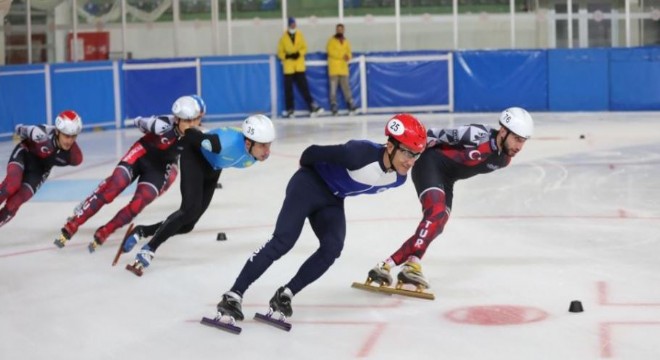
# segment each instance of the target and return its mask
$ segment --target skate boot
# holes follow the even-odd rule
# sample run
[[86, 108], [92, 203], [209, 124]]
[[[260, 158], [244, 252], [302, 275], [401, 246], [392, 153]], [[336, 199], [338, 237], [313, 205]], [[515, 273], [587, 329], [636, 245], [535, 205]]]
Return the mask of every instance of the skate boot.
[[332, 116], [337, 116], [338, 112], [338, 108], [336, 104], [332, 104], [331, 106], [331, 110]]
[[315, 117], [323, 113], [324, 111], [324, 109], [316, 104], [314, 103], [313, 103], [310, 109], [310, 115], [311, 117]]
[[230, 317], [235, 320], [241, 321], [244, 320], [244, 316], [242, 312], [242, 307], [241, 305], [242, 299], [236, 292], [229, 291], [222, 295], [221, 301], [217, 305], [218, 315], [226, 316]]
[[135, 226], [126, 239], [122, 247], [122, 252], [127, 253], [131, 251], [139, 241], [145, 237], [143, 231], [145, 226], [139, 225]]
[[72, 223], [68, 223], [61, 229], [61, 233], [59, 237], [55, 239], [54, 243], [57, 247], [62, 248], [63, 248], [77, 230], [77, 226]]
[[390, 265], [384, 262], [380, 262], [373, 268], [369, 271], [368, 276], [367, 283], [375, 282], [381, 286], [390, 286], [392, 283], [392, 277], [390, 274]]
[[109, 233], [103, 225], [102, 227], [98, 228], [95, 233], [94, 236], [94, 240], [88, 245], [88, 249], [90, 253], [92, 253], [105, 242], [107, 238], [110, 234]]
[[292, 314], [291, 299], [293, 295], [289, 289], [284, 287], [280, 287], [271, 299], [269, 304], [273, 312], [277, 312], [281, 313], [284, 317], [290, 317]]
[[294, 118], [294, 110], [292, 109], [288, 110], [287, 109], [284, 115], [285, 118]]
[[137, 254], [133, 264], [127, 265], [126, 269], [132, 272], [136, 275], [141, 277], [143, 274], [143, 270], [149, 266], [155, 255], [147, 243], [142, 248]]
[[349, 116], [352, 116], [357, 114], [358, 110], [359, 109], [352, 104], [349, 104]]
[[425, 289], [430, 287], [428, 282], [422, 273], [421, 264], [417, 263], [410, 262], [406, 262], [403, 266], [397, 277], [398, 279], [397, 288], [401, 288], [403, 284], [410, 284], [415, 286], [418, 290]]

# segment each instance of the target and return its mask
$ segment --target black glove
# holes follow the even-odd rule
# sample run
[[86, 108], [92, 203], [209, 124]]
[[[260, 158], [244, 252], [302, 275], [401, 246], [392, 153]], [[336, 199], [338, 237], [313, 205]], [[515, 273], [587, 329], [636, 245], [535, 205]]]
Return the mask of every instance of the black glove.
[[285, 59], [292, 59], [294, 60], [299, 58], [300, 56], [299, 52], [294, 52], [296, 53], [287, 54], [285, 55]]

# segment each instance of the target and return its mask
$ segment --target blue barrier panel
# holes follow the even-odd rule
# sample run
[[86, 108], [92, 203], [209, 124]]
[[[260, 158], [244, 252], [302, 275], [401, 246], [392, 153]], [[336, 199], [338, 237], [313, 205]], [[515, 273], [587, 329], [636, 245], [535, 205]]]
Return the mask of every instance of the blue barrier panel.
[[498, 111], [511, 106], [520, 106], [529, 110], [548, 110], [548, 86], [547, 55], [545, 51], [539, 50], [506, 50], [504, 51], [473, 51], [455, 52], [454, 65], [455, 103], [455, 111]]
[[52, 64], [51, 69], [52, 107], [54, 115], [64, 110], [69, 109], [75, 110], [82, 117], [84, 126], [115, 126], [115, 103], [113, 69], [113, 62], [104, 61], [89, 63], [91, 62]]
[[180, 96], [192, 94], [197, 94], [197, 68], [195, 59], [159, 59], [157, 60], [129, 61], [124, 63], [122, 67], [124, 80], [123, 86], [124, 92], [124, 100], [125, 118], [133, 118], [139, 116], [145, 116], [171, 113], [172, 103]]
[[609, 107], [609, 54], [608, 49], [557, 49], [548, 51], [548, 102], [550, 111], [607, 111]]
[[253, 56], [209, 57], [201, 59], [201, 83], [202, 89], [201, 94], [207, 105], [207, 118], [214, 119], [241, 119], [252, 113], [263, 113], [270, 114], [271, 106], [270, 67], [268, 55]]
[[650, 47], [648, 48], [624, 49], [610, 49], [610, 110], [660, 110], [660, 47]]
[[393, 107], [440, 106], [448, 106], [449, 102], [448, 68], [448, 60], [440, 57], [447, 53], [435, 53], [438, 57], [434, 61], [432, 55], [417, 55], [410, 53], [405, 53], [391, 58], [391, 60], [386, 60], [388, 56], [375, 56], [371, 53], [367, 57], [367, 78], [368, 98], [367, 102], [369, 109]]
[[27, 124], [40, 124], [47, 123], [46, 95], [45, 74], [44, 65], [25, 65], [21, 66], [4, 66], [0, 67], [0, 135], [8, 136], [13, 133], [15, 125], [20, 123]]

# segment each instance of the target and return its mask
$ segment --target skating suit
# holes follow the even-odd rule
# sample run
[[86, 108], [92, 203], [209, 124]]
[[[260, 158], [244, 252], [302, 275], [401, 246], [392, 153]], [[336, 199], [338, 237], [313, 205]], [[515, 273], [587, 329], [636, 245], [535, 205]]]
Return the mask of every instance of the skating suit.
[[429, 129], [427, 135], [431, 146], [424, 151], [412, 169], [412, 177], [423, 211], [423, 218], [415, 232], [391, 257], [396, 264], [401, 264], [413, 255], [421, 258], [432, 241], [442, 232], [450, 214], [452, 204], [454, 183], [458, 180], [466, 179], [476, 175], [491, 172], [509, 165], [511, 158], [498, 148], [496, 141], [497, 131], [486, 125], [474, 124], [451, 129]]
[[101, 182], [94, 192], [76, 207], [74, 214], [63, 228], [69, 235], [73, 235], [79, 227], [95, 214], [106, 204], [110, 203], [127, 187], [135, 180], [139, 179], [135, 193], [129, 204], [120, 210], [113, 219], [97, 230], [94, 236], [97, 242], [102, 243], [117, 229], [127, 224], [149, 204], [169, 189], [177, 175], [177, 162], [179, 155], [183, 148], [179, 141], [181, 137], [175, 125], [175, 118], [170, 115], [143, 118], [139, 117], [135, 119], [135, 124], [145, 135], [132, 145], [121, 159], [111, 175]]
[[187, 233], [191, 231], [211, 203], [222, 169], [231, 167], [238, 168], [244, 168], [255, 164], [255, 159], [246, 151], [245, 139], [240, 129], [226, 127], [211, 130], [203, 134], [196, 130], [188, 129], [184, 138], [184, 150], [181, 155], [181, 184], [181, 204], [179, 209], [173, 213], [163, 222], [145, 227], [142, 235], [149, 236], [154, 234], [148, 244], [150, 250], [155, 252], [157, 248], [174, 235]]
[[69, 150], [60, 149], [57, 144], [57, 137], [55, 127], [47, 125], [28, 126], [18, 125], [15, 132], [21, 137], [21, 141], [14, 149], [10, 157], [7, 167], [7, 176], [0, 186], [0, 205], [6, 200], [6, 205], [0, 212], [0, 226], [9, 221], [16, 213], [19, 207], [33, 196], [47, 179], [53, 166], [77, 166], [82, 162], [83, 158], [81, 150], [75, 142]]
[[364, 194], [374, 194], [402, 185], [407, 177], [386, 169], [383, 160], [386, 149], [383, 145], [364, 140], [360, 141], [354, 140], [345, 144], [326, 146], [312, 145], [303, 152], [300, 161], [301, 168], [293, 175], [287, 187], [284, 202], [278, 217], [273, 235], [265, 245], [252, 254], [232, 288], [233, 291], [243, 294], [254, 280], [260, 277], [272, 263], [290, 250], [299, 238], [306, 219], [308, 219], [312, 228], [320, 243], [320, 247], [305, 261], [297, 273], [286, 286], [295, 294], [320, 277], [334, 262], [340, 255], [343, 248], [346, 232], [344, 201], [346, 197]]

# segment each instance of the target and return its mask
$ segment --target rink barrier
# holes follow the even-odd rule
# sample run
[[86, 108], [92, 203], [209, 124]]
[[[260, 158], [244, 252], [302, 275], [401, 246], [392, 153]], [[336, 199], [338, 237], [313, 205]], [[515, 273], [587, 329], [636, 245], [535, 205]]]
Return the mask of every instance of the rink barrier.
[[[495, 112], [512, 105], [521, 106], [533, 111], [563, 111], [660, 110], [660, 47], [635, 48], [465, 51], [426, 51], [355, 53], [350, 63], [350, 84], [356, 104], [362, 113], [427, 112]], [[282, 69], [275, 55], [234, 56], [45, 64], [0, 66], [0, 138], [8, 139], [17, 123], [30, 124], [51, 123], [54, 115], [65, 109], [73, 108], [81, 114], [86, 129], [123, 128], [136, 116], [169, 113], [172, 102], [180, 95], [193, 93], [202, 94], [207, 104], [207, 120], [237, 120], [253, 113], [265, 113], [277, 118], [283, 112]], [[324, 108], [329, 109], [326, 53], [307, 54], [307, 76], [313, 97]], [[296, 89], [296, 113], [305, 113], [307, 109]], [[346, 109], [343, 94], [338, 90], [339, 107]]]

